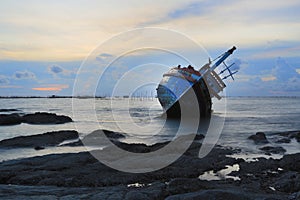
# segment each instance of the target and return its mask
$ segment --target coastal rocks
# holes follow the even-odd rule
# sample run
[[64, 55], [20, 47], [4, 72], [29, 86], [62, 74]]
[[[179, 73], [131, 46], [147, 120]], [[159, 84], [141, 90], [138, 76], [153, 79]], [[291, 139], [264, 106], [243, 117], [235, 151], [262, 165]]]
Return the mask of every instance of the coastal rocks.
[[280, 160], [280, 167], [285, 170], [290, 171], [296, 171], [300, 173], [300, 153], [296, 154], [286, 155]]
[[178, 195], [170, 196], [165, 200], [188, 200], [203, 199], [207, 200], [211, 199], [218, 200], [228, 199], [233, 200], [239, 200], [244, 199], [242, 200], [261, 199], [265, 199], [264, 196], [260, 195], [256, 195], [255, 193], [251, 193], [247, 191], [242, 190], [238, 188], [233, 188], [229, 189], [218, 189], [206, 190], [202, 190], [195, 192], [187, 193]]
[[279, 191], [287, 193], [292, 193], [299, 192], [300, 190], [300, 174], [296, 172], [289, 172], [285, 173], [276, 179], [273, 185], [276, 190]]
[[16, 112], [21, 110], [15, 109], [0, 109], [0, 112]]
[[287, 140], [296, 139], [298, 143], [299, 141], [300, 143], [300, 131], [287, 131], [289, 132], [278, 133], [276, 134], [282, 137], [283, 140], [284, 138], [287, 142]]
[[15, 125], [23, 123], [34, 124], [61, 124], [65, 123], [72, 122], [72, 119], [70, 117], [62, 115], [57, 115], [53, 113], [39, 112], [37, 112], [33, 114], [27, 114], [22, 116], [18, 114], [15, 113], [11, 114], [0, 114], [0, 126], [3, 125]]
[[167, 188], [168, 194], [171, 195], [187, 193], [196, 191], [201, 190], [213, 188], [213, 183], [212, 183], [208, 181], [204, 181], [197, 178], [176, 178], [174, 179], [173, 179], [168, 183]]
[[55, 146], [66, 140], [77, 139], [78, 137], [78, 133], [77, 131], [69, 130], [63, 130], [61, 131], [47, 132], [47, 133], [35, 135], [27, 136], [21, 136], [9, 139], [7, 139], [0, 141], [0, 148], [20, 148], [29, 147], [37, 149], [35, 150], [40, 150], [47, 146]]
[[110, 139], [110, 140], [116, 144], [116, 142], [117, 144], [119, 139], [122, 139], [126, 137], [126, 134], [124, 133], [120, 133], [107, 130], [103, 129], [104, 130], [97, 130], [85, 136], [80, 140], [75, 142], [69, 143], [64, 144], [63, 146], [73, 146], [71, 147], [87, 145], [90, 146], [98, 146], [103, 144], [103, 137], [105, 136]]
[[275, 143], [290, 143], [291, 141], [291, 139], [289, 138], [280, 138], [282, 139], [278, 139]]
[[39, 146], [35, 146], [34, 149], [38, 151], [38, 150], [42, 150], [46, 148], [45, 147]]
[[264, 144], [269, 143], [269, 142], [266, 137], [265, 135], [266, 134], [262, 132], [258, 132], [254, 135], [252, 135], [247, 138], [253, 140], [255, 144]]
[[[56, 154], [0, 162], [0, 198], [21, 199], [27, 199], [33, 196], [37, 198], [62, 199], [166, 199], [170, 200], [185, 199], [278, 199], [299, 199], [300, 167], [300, 154], [284, 155], [282, 159], [272, 159], [260, 158], [255, 162], [246, 162], [228, 156], [240, 151], [227, 147], [215, 146], [209, 154], [203, 158], [197, 157], [202, 144], [198, 141], [193, 143], [183, 155], [175, 162], [159, 170], [147, 173], [126, 173], [110, 168], [97, 160], [88, 152]], [[150, 152], [156, 150], [169, 143], [159, 143], [151, 145], [139, 144], [129, 144], [118, 141], [127, 135], [103, 130], [100, 134], [104, 135], [107, 133], [118, 146], [131, 152]], [[238, 176], [240, 180], [221, 179], [217, 181], [207, 181], [198, 179], [200, 175], [211, 170], [216, 171], [238, 163], [240, 170], [231, 172], [230, 176]], [[95, 138], [99, 137], [99, 133], [95, 132], [90, 135]], [[185, 139], [178, 138], [179, 144]], [[131, 158], [121, 158], [131, 162]], [[167, 153], [174, 153], [176, 148]]]
[[72, 122], [72, 120], [70, 117], [62, 115], [57, 115], [53, 113], [37, 112], [33, 114], [29, 114], [22, 116], [23, 122], [30, 124], [61, 124], [69, 122]]
[[275, 146], [266, 146], [259, 148], [259, 149], [263, 151], [268, 155], [273, 154], [271, 153], [276, 154], [282, 154], [286, 152], [286, 151], [283, 147], [277, 146], [273, 147]]
[[292, 139], [294, 138], [298, 141], [296, 142], [300, 142], [300, 131], [296, 131], [292, 132], [288, 132], [291, 134], [289, 134], [289, 138], [293, 138]]
[[14, 125], [21, 124], [22, 122], [22, 118], [17, 114], [0, 114], [0, 126], [3, 125]]
[[[217, 170], [227, 165], [231, 165], [238, 161], [233, 158], [226, 157], [235, 151], [216, 147], [212, 150], [207, 157], [201, 159], [197, 157], [198, 151], [201, 144], [197, 143], [175, 162], [165, 168], [150, 173], [140, 174], [135, 174], [122, 172], [113, 169], [103, 164], [93, 157], [89, 152], [58, 154], [47, 155], [33, 158], [13, 160], [0, 163], [0, 184], [46, 185], [64, 186], [71, 187], [80, 187], [84, 186], [91, 187], [99, 187], [117, 185], [123, 184], [124, 185], [135, 183], [147, 184], [159, 181], [163, 183], [168, 182], [176, 177], [185, 178], [198, 178], [199, 175], [209, 170]], [[146, 149], [150, 151], [159, 147], [159, 145], [147, 146], [145, 147], [138, 144], [121, 145], [128, 149], [140, 152]], [[130, 157], [126, 158], [122, 158], [122, 160], [132, 161]], [[170, 154], [175, 153], [172, 150]], [[191, 191], [194, 189], [188, 190], [186, 191]]]

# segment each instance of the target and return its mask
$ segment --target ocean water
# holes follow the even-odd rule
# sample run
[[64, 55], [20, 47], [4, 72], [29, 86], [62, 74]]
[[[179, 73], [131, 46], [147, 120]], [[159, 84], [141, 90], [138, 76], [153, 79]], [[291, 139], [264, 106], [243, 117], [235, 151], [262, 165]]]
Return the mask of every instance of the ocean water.
[[[166, 122], [165, 118], [161, 117], [163, 111], [157, 99], [155, 98], [146, 98], [124, 99], [120, 98], [112, 99], [92, 99], [84, 98], [80, 99], [62, 98], [14, 98], [10, 99], [0, 99], [0, 109], [19, 109], [13, 113], [24, 114], [38, 112], [47, 112], [70, 116], [75, 121], [71, 123], [55, 125], [31, 125], [23, 123], [19, 125], [5, 126], [0, 126], [0, 140], [11, 138], [18, 136], [39, 134], [51, 131], [66, 130], [78, 130], [81, 137], [98, 129], [105, 129], [127, 133], [128, 137], [124, 141], [131, 143], [142, 143], [151, 144], [172, 139], [178, 130], [178, 125], [176, 121]], [[224, 126], [222, 122], [219, 128], [221, 131], [217, 143], [226, 146], [236, 147], [242, 149], [241, 157], [255, 157], [262, 154], [258, 149], [262, 146], [255, 145], [247, 138], [251, 135], [259, 131], [265, 132], [272, 145], [276, 145], [275, 143], [276, 137], [271, 133], [278, 132], [300, 130], [300, 97], [232, 97], [225, 98], [221, 101], [215, 100], [213, 103], [213, 119], [225, 119]], [[31, 149], [20, 149], [0, 150], [1, 153], [0, 160], [4, 160], [53, 153], [76, 152], [85, 151], [85, 147], [54, 147], [39, 151]], [[290, 153], [300, 152], [300, 145], [294, 140], [288, 144], [280, 144]], [[184, 129], [186, 133], [195, 131], [194, 125], [185, 125]], [[206, 129], [199, 128], [198, 132], [205, 134]], [[210, 123], [216, 123], [212, 119]]]

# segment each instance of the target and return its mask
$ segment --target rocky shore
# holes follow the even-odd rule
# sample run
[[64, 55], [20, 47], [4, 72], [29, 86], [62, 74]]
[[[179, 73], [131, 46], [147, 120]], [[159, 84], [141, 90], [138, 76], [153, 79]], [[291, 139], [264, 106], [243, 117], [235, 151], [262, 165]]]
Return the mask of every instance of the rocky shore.
[[[204, 158], [199, 158], [198, 154], [203, 136], [198, 136], [189, 148], [177, 161], [162, 169], [147, 173], [126, 173], [115, 170], [101, 163], [88, 152], [56, 154], [6, 161], [0, 163], [0, 198], [7, 199], [99, 199], [166, 199], [170, 200], [185, 199], [283, 199], [300, 199], [300, 153], [285, 156], [284, 151], [271, 151], [272, 147], [277, 148], [269, 143], [268, 139], [264, 133], [257, 133], [248, 139], [254, 141], [254, 145], [263, 144], [268, 146], [261, 150], [267, 154], [283, 154], [282, 159], [273, 159], [259, 158], [254, 162], [247, 162], [242, 159], [236, 159], [229, 156], [240, 152], [240, 150], [216, 145], [211, 152]], [[78, 138], [78, 133], [73, 131], [47, 133], [35, 136], [20, 137], [0, 142], [0, 148], [32, 147], [41, 146], [45, 148], [57, 145], [66, 140]], [[104, 131], [113, 143], [127, 151], [139, 153], [144, 152], [152, 152], [165, 146], [168, 142], [154, 144], [149, 146], [144, 144], [129, 144], [118, 141], [126, 136], [126, 134]], [[276, 137], [285, 142], [289, 139], [298, 141], [300, 131], [292, 131], [294, 132], [276, 133]], [[208, 172], [212, 172], [222, 178], [210, 181], [199, 178]], [[232, 166], [238, 166], [238, 170], [233, 171], [226, 175], [238, 178], [233, 179], [221, 174], [221, 171]], [[82, 146], [81, 141], [65, 144], [69, 146]], [[93, 132], [85, 139], [92, 139], [97, 137], [97, 132]], [[40, 143], [48, 139], [48, 143]], [[182, 140], [179, 136], [176, 140]], [[112, 148], [108, 146], [104, 148]]]
[[[72, 119], [70, 117], [62, 115], [56, 115], [55, 113], [37, 112], [35, 113], [29, 114], [25, 114], [25, 115], [17, 113], [5, 114], [0, 114], [0, 126], [15, 125], [22, 124], [20, 123], [37, 124], [61, 124], [65, 123], [72, 122]], [[5, 111], [11, 111], [15, 109], [2, 109], [3, 113]]]

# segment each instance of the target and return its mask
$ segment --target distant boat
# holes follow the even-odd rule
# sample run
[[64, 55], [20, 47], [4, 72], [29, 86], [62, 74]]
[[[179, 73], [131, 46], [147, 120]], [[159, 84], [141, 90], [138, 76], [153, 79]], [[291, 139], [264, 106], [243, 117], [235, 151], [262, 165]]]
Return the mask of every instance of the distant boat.
[[[196, 70], [190, 65], [186, 67], [182, 67], [179, 65], [171, 69], [163, 75], [163, 78], [157, 88], [157, 96], [168, 118], [177, 118], [181, 117], [181, 109], [184, 109], [185, 113], [189, 113], [189, 117], [194, 115], [196, 106], [199, 108], [201, 117], [210, 117], [212, 110], [212, 103], [211, 98], [215, 97], [219, 99], [222, 98], [218, 95], [226, 86], [223, 80], [229, 77], [233, 79], [233, 75], [238, 71], [233, 72], [229, 69], [235, 64], [226, 65], [224, 61], [232, 54], [236, 47], [234, 46], [226, 52], [221, 55], [216, 59], [217, 61], [211, 66], [212, 62], [210, 58], [208, 63], [203, 66], [200, 70]], [[225, 66], [225, 69], [218, 74], [214, 71], [222, 62]], [[221, 78], [220, 75], [225, 73], [226, 71], [228, 74]]]

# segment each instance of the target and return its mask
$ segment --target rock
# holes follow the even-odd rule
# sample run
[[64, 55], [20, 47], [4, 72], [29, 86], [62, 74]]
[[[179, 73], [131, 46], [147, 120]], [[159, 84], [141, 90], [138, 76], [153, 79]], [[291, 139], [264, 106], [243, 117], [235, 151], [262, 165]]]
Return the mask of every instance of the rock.
[[41, 150], [46, 149], [44, 147], [40, 146], [35, 146], [34, 149], [37, 150]]
[[[56, 154], [0, 162], [0, 199], [31, 199], [35, 198], [64, 199], [166, 199], [170, 200], [181, 199], [266, 199], [295, 199], [299, 198], [300, 160], [300, 154], [284, 155], [282, 159], [271, 159], [260, 158], [255, 162], [247, 162], [228, 157], [238, 151], [234, 149], [217, 146], [204, 158], [199, 158], [198, 155], [201, 145], [198, 141], [193, 143], [183, 155], [175, 162], [159, 170], [147, 173], [126, 173], [110, 168], [97, 160], [88, 152]], [[235, 175], [241, 177], [240, 181], [227, 180], [211, 181], [203, 181], [198, 179], [199, 175], [210, 170], [218, 171], [227, 165], [231, 165], [239, 163], [240, 169]], [[120, 141], [115, 143], [125, 149], [135, 152], [150, 152], [156, 150], [169, 143], [160, 143], [152, 145], [138, 144], [127, 144]], [[123, 137], [110, 131], [111, 138], [121, 138]], [[44, 145], [37, 142], [33, 147], [44, 147]], [[168, 153], [172, 154], [176, 151], [176, 147], [171, 149]], [[141, 184], [136, 187], [126, 185], [135, 183]], [[28, 139], [39, 141], [37, 137]], [[27, 140], [13, 141], [23, 143]], [[91, 136], [98, 137], [96, 132]], [[50, 141], [45, 135], [43, 138]], [[179, 140], [179, 144], [184, 140]]]
[[124, 199], [127, 200], [142, 200], [140, 199], [146, 200], [150, 200], [150, 198], [145, 194], [141, 192], [135, 191], [130, 191], [126, 194]]
[[66, 140], [77, 139], [78, 137], [78, 133], [77, 131], [67, 130], [63, 130], [61, 131], [47, 132], [47, 133], [35, 135], [27, 136], [21, 136], [9, 139], [7, 139], [0, 141], [0, 148], [17, 148], [15, 147], [22, 148], [27, 147], [38, 148], [38, 149], [35, 150], [40, 150], [38, 147], [42, 147], [43, 148], [47, 146], [53, 146], [57, 145]]
[[296, 142], [300, 142], [300, 131], [296, 132], [298, 133], [294, 133], [294, 136], [291, 138], [294, 138], [298, 141]]
[[290, 143], [291, 141], [291, 139], [287, 138], [283, 138], [278, 140], [274, 143]]
[[300, 153], [296, 153], [298, 154], [283, 155], [285, 156], [280, 160], [280, 167], [285, 170], [296, 171], [300, 173]]
[[[120, 133], [108, 130], [102, 130], [107, 137], [111, 139], [118, 139], [125, 138], [125, 134], [124, 133]], [[91, 134], [95, 133], [95, 131], [91, 133]]]
[[254, 135], [252, 135], [247, 138], [250, 139], [254, 141], [256, 145], [257, 144], [264, 144], [269, 143], [269, 142], [266, 137], [265, 135], [266, 134], [262, 132], [258, 132]]
[[279, 135], [284, 137], [287, 138], [292, 139], [294, 138], [298, 141], [296, 142], [300, 142], [300, 131], [288, 131], [290, 132], [286, 132], [278, 133]]
[[261, 150], [269, 154], [273, 153], [274, 154], [282, 154], [286, 152], [286, 151], [283, 147], [277, 146], [276, 147], [272, 146], [264, 146], [266, 147], [258, 148]]
[[191, 192], [212, 188], [212, 183], [211, 183], [208, 181], [204, 181], [197, 178], [191, 179], [193, 178], [176, 178], [172, 180], [171, 180], [168, 185], [167, 188], [168, 193], [172, 195], [177, 194], [179, 194]]
[[0, 112], [16, 112], [21, 110], [15, 109], [0, 109]]
[[282, 198], [278, 197], [280, 198], [274, 198], [274, 195], [262, 194], [257, 191], [248, 191], [238, 187], [235, 188], [233, 187], [231, 188], [223, 188], [206, 190], [202, 190], [195, 192], [180, 194], [167, 197], [166, 200], [193, 200], [197, 199], [214, 200], [222, 200], [226, 199], [235, 200], [239, 200], [244, 199], [242, 200], [263, 199], [267, 199], [278, 200]]
[[85, 136], [80, 140], [75, 142], [65, 144], [62, 146], [81, 146], [85, 145], [92, 146], [100, 146], [104, 143], [102, 143], [103, 139], [102, 137], [106, 137], [110, 139], [112, 142], [117, 143], [118, 140], [126, 137], [126, 134], [122, 133], [115, 132], [107, 130], [97, 130]]
[[70, 117], [62, 115], [57, 115], [53, 113], [37, 112], [33, 114], [29, 114], [22, 116], [23, 122], [31, 124], [61, 124], [69, 122], [72, 122], [72, 120]]
[[22, 118], [17, 114], [0, 114], [0, 126], [3, 125], [14, 125], [21, 124], [22, 122]]
[[288, 172], [284, 174], [277, 178], [273, 185], [276, 190], [279, 191], [287, 193], [292, 193], [299, 192], [300, 190], [300, 174], [296, 172]]

